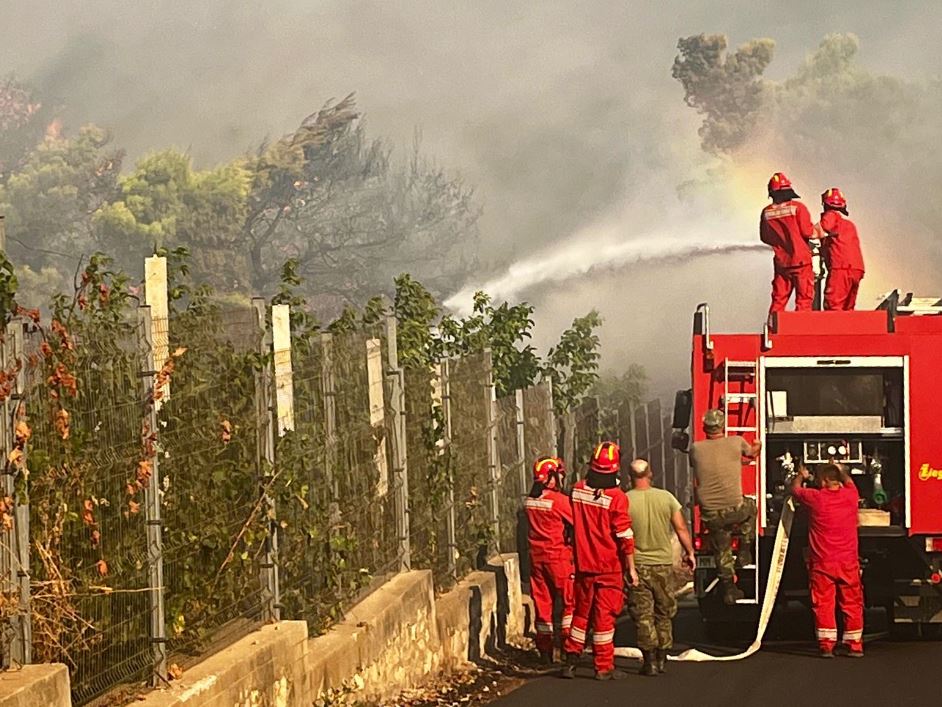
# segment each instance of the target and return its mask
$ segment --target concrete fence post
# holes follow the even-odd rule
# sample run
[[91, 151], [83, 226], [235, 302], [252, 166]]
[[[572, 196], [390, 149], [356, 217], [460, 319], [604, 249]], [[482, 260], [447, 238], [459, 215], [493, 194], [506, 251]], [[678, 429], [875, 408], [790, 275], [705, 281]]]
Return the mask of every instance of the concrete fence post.
[[[153, 684], [157, 686], [168, 681], [164, 575], [162, 526], [160, 500], [159, 455], [155, 454], [150, 459], [152, 465], [151, 474], [144, 492], [146, 533], [147, 539], [148, 591], [150, 610], [150, 634], [154, 675]], [[146, 449], [153, 446], [150, 438], [158, 431], [157, 404], [159, 400], [154, 399], [157, 370], [155, 366], [153, 327], [150, 305], [143, 305], [138, 308], [139, 337], [142, 362], [142, 375], [145, 413], [142, 428], [142, 446]]]
[[446, 456], [446, 461], [448, 472], [446, 499], [447, 506], [446, 519], [447, 572], [454, 581], [458, 581], [457, 570], [457, 561], [458, 553], [456, 531], [456, 517], [454, 483], [454, 476], [451, 461], [451, 452], [449, 448], [452, 440], [452, 422], [450, 376], [450, 364], [449, 360], [442, 360], [441, 367], [442, 412], [443, 413]]
[[407, 466], [404, 372], [398, 362], [397, 320], [394, 315], [387, 315], [385, 319], [386, 343], [386, 377], [388, 385], [391, 417], [388, 429], [391, 429], [391, 447], [393, 462], [392, 474], [394, 489], [394, 506], [400, 571], [407, 571], [411, 569], [411, 549], [409, 507], [409, 492]]
[[322, 333], [319, 339], [321, 354], [321, 366], [320, 379], [323, 405], [324, 425], [325, 457], [323, 461], [326, 485], [330, 492], [331, 504], [329, 514], [332, 519], [339, 513], [338, 504], [339, 491], [336, 471], [337, 467], [337, 450], [336, 381], [333, 362], [333, 341], [331, 333]]
[[488, 478], [489, 486], [488, 493], [490, 509], [489, 522], [492, 541], [497, 545], [500, 537], [499, 493], [500, 479], [500, 469], [498, 443], [496, 388], [493, 372], [493, 361], [491, 351], [487, 348], [484, 352], [485, 385], [486, 443]]
[[[264, 298], [252, 298], [257, 330], [257, 350], [263, 365], [255, 372], [256, 438], [256, 451], [257, 476], [264, 498], [268, 528], [260, 570], [262, 617], [265, 622], [280, 620], [280, 589], [278, 559], [278, 526], [274, 500], [268, 488], [274, 473], [275, 463], [275, 447], [274, 422], [277, 415], [279, 435], [294, 426], [283, 425], [278, 411], [272, 400], [272, 369], [274, 365], [276, 381], [278, 374], [278, 351], [273, 339], [273, 332], [267, 322], [267, 307]], [[287, 332], [288, 352], [290, 356], [290, 327]], [[287, 385], [292, 385], [289, 361]], [[273, 324], [275, 320], [275, 306], [272, 310]]]
[[[28, 502], [28, 493], [25, 499], [15, 494], [16, 505], [14, 511], [14, 529], [16, 534], [14, 553], [19, 598], [18, 629], [13, 648], [13, 659], [23, 664], [32, 663], [32, 631], [30, 589], [30, 510]], [[12, 419], [9, 417], [11, 438], [15, 443], [16, 435], [15, 429], [18, 420], [25, 416], [26, 366], [20, 366], [17, 373], [14, 391], [11, 397], [14, 403]], [[25, 333], [26, 321], [14, 320], [9, 326], [9, 339], [12, 343], [14, 361], [25, 361]], [[28, 449], [25, 443], [22, 450], [24, 470], [27, 463]]]

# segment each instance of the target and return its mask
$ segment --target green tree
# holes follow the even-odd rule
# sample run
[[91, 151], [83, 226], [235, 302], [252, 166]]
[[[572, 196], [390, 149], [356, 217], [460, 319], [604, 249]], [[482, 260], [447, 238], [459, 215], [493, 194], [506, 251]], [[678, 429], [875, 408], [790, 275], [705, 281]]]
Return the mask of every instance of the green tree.
[[174, 150], [165, 150], [145, 156], [138, 161], [133, 172], [119, 180], [117, 200], [102, 206], [95, 214], [94, 219], [99, 243], [136, 270], [140, 259], [155, 247], [186, 247], [192, 255], [191, 264], [195, 278], [223, 292], [238, 291], [245, 292], [249, 289], [251, 278], [241, 229], [247, 214], [247, 203], [252, 175], [241, 161], [234, 161], [211, 170], [195, 171], [189, 156]]
[[53, 119], [50, 111], [32, 89], [11, 75], [0, 80], [0, 183], [4, 183], [11, 174], [21, 168], [23, 161], [42, 139], [44, 133], [50, 128], [55, 129], [56, 123], [50, 124]]
[[0, 212], [6, 215], [9, 250], [17, 262], [38, 269], [51, 262], [70, 274], [75, 270], [80, 256], [98, 250], [94, 232], [92, 215], [114, 195], [124, 153], [110, 146], [111, 137], [96, 126], [84, 126], [74, 138], [50, 135], [27, 156], [20, 170], [12, 174], [0, 188]]
[[572, 409], [592, 390], [599, 378], [599, 350], [600, 342], [596, 331], [602, 324], [602, 320], [597, 311], [593, 310], [585, 316], [574, 319], [570, 328], [563, 332], [558, 343], [549, 350], [546, 361], [545, 372], [553, 382], [553, 391], [554, 405], [558, 415]]

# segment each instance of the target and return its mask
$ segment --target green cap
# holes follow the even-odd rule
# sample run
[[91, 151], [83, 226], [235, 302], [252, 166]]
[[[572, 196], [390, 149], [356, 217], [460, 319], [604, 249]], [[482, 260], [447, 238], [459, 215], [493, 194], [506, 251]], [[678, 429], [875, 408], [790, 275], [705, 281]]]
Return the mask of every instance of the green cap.
[[703, 415], [703, 427], [709, 430], [722, 430], [725, 425], [725, 414], [720, 409], [710, 409]]

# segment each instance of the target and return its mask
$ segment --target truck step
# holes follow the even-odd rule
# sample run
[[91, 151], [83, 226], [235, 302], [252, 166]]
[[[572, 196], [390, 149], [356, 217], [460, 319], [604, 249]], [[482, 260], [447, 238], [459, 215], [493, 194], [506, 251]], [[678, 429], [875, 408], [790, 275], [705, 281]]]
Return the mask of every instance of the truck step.
[[741, 605], [754, 605], [758, 603], [756, 599], [752, 598], [746, 598], [742, 599], [736, 600], [736, 604]]
[[729, 393], [724, 396], [727, 403], [751, 403], [755, 401], [757, 397], [757, 393]]
[[726, 430], [728, 432], [753, 432], [753, 433], [757, 432], [756, 427], [727, 427]]

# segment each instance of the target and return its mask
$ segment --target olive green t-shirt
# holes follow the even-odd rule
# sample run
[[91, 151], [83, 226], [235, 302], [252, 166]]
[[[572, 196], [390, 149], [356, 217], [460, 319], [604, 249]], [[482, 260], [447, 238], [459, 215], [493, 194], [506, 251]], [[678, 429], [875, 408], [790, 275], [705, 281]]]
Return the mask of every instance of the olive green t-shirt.
[[681, 508], [681, 504], [669, 491], [656, 488], [642, 489], [632, 489], [627, 493], [635, 546], [635, 563], [643, 565], [669, 565], [673, 562], [672, 539], [674, 532], [671, 519], [675, 512]]
[[702, 440], [694, 443], [690, 450], [690, 461], [695, 473], [697, 484], [697, 497], [701, 507], [706, 510], [717, 511], [738, 507], [742, 502], [742, 457], [751, 451], [751, 447], [740, 435], [720, 438]]

